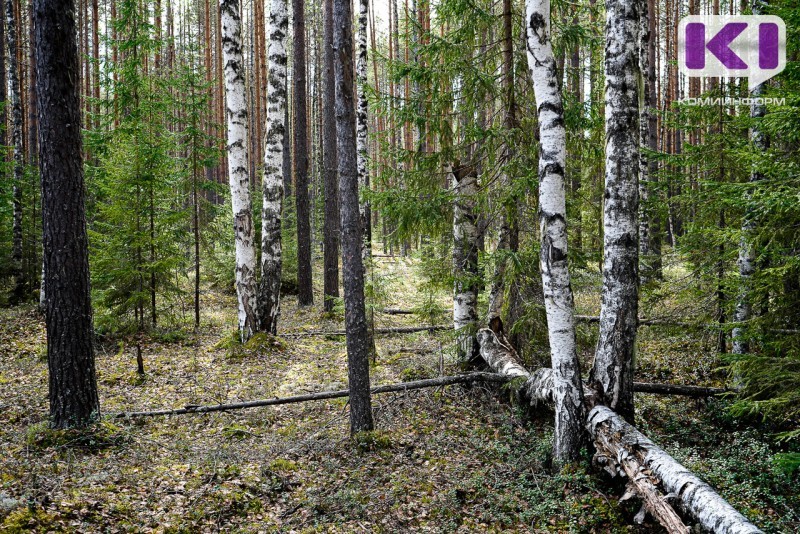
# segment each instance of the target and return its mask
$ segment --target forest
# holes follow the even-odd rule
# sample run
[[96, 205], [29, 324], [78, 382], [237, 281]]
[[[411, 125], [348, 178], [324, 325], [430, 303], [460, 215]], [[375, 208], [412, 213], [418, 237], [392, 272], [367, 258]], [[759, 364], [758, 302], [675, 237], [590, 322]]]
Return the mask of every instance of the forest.
[[0, 532], [349, 532], [794, 533], [800, 527], [800, 0], [0, 0]]

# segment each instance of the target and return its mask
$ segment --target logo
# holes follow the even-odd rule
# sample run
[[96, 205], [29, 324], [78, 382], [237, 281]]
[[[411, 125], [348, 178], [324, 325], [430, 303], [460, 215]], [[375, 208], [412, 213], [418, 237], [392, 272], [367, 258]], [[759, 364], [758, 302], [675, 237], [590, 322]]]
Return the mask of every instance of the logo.
[[748, 78], [748, 85], [750, 90], [780, 73], [786, 67], [786, 28], [782, 19], [776, 16], [716, 16], [694, 15], [685, 17], [679, 23], [679, 52], [678, 65], [681, 72], [691, 77], [709, 77], [720, 76]]

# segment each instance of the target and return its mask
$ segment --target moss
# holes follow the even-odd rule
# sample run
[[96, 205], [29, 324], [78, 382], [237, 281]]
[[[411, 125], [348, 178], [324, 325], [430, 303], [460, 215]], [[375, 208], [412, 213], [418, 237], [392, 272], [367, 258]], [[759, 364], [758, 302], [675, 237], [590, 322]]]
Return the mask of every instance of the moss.
[[393, 448], [394, 440], [389, 432], [378, 430], [375, 431], [371, 431], [361, 432], [355, 435], [354, 439], [359, 450], [364, 451], [374, 451]]
[[298, 465], [294, 462], [290, 460], [278, 458], [274, 460], [270, 463], [269, 468], [271, 471], [286, 472], [293, 472], [298, 470]]
[[0, 525], [0, 531], [8, 534], [12, 534], [34, 532], [44, 532], [63, 531], [57, 523], [57, 517], [40, 509], [36, 508], [25, 507], [11, 512]]
[[27, 445], [34, 449], [41, 450], [53, 448], [72, 448], [83, 449], [89, 452], [94, 452], [121, 444], [128, 441], [128, 434], [123, 428], [108, 421], [103, 421], [85, 428], [63, 429], [51, 429], [46, 421], [31, 425], [27, 428], [25, 440]]

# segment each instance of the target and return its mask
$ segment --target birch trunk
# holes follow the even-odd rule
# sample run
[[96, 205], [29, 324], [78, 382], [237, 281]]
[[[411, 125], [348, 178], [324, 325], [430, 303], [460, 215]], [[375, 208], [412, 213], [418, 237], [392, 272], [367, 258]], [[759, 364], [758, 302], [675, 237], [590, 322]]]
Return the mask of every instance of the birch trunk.
[[367, 38], [367, 28], [369, 0], [358, 0], [359, 10], [358, 19], [356, 72], [357, 110], [356, 114], [357, 124], [356, 134], [357, 148], [358, 184], [362, 194], [359, 208], [364, 246], [363, 254], [364, 262], [366, 267], [371, 256], [371, 219], [370, 206], [364, 195], [368, 192], [370, 181], [368, 166], [368, 103], [366, 94], [368, 57]]
[[[665, 496], [658, 491], [659, 484], [665, 494], [671, 495], [683, 511], [707, 531], [725, 534], [752, 534], [762, 532], [731, 506], [708, 485], [689, 471], [616, 413], [605, 406], [595, 405], [598, 395], [594, 390], [582, 385], [588, 416], [581, 421], [594, 441], [599, 453], [595, 458], [613, 476], [621, 475], [630, 479], [637, 493], [643, 499], [645, 508], [670, 532], [689, 532], [670, 506], [665, 506]], [[515, 393], [534, 404], [555, 404], [557, 396], [555, 372], [544, 367], [531, 373], [520, 364], [513, 349], [499, 336], [489, 329], [482, 329], [477, 334], [481, 357], [500, 375], [520, 380]]]
[[266, 135], [264, 147], [264, 168], [262, 212], [261, 275], [258, 300], [259, 312], [259, 330], [276, 335], [280, 309], [280, 294], [282, 262], [281, 220], [285, 173], [283, 166], [285, 143], [287, 136], [286, 111], [287, 107], [287, 62], [286, 43], [288, 28], [287, 0], [272, 0], [269, 22], [268, 77], [268, 97]]
[[454, 194], [453, 239], [454, 237], [453, 258], [454, 292], [453, 297], [453, 322], [457, 337], [457, 348], [459, 359], [468, 361], [478, 355], [478, 348], [475, 342], [475, 335], [478, 319], [477, 305], [478, 289], [477, 285], [478, 275], [478, 230], [475, 209], [478, 189], [476, 172], [471, 167], [455, 169], [448, 162], [444, 170]]
[[527, 45], [528, 61], [533, 83], [540, 131], [539, 188], [539, 214], [541, 243], [540, 262], [549, 335], [552, 366], [554, 370], [554, 398], [556, 409], [554, 456], [557, 465], [578, 460], [582, 441], [584, 412], [579, 363], [576, 352], [573, 298], [568, 267], [565, 186], [564, 174], [566, 149], [566, 137], [562, 101], [556, 77], [556, 67], [550, 37], [550, 4], [548, 0], [526, 0]]
[[46, 312], [50, 425], [56, 428], [87, 425], [98, 418], [100, 409], [95, 370], [89, 267], [88, 240], [86, 225], [80, 106], [78, 78], [79, 59], [76, 37], [74, 1], [34, 0], [34, 23], [38, 73], [36, 86], [39, 122], [39, 146], [47, 148], [40, 154], [39, 167], [42, 183], [43, 231], [44, 257], [47, 289]]
[[256, 262], [247, 159], [247, 115], [242, 54], [240, 9], [239, 0], [220, 0], [220, 12], [222, 31], [222, 46], [225, 65], [224, 69], [226, 102], [228, 171], [234, 220], [236, 259], [236, 285], [238, 300], [238, 325], [242, 341], [249, 339], [257, 329]]
[[[754, 218], [754, 210], [751, 204], [751, 192], [747, 192], [747, 206], [742, 225], [737, 264], [739, 272], [739, 287], [734, 314], [734, 321], [738, 325], [732, 330], [733, 345], [732, 350], [733, 354], [747, 354], [750, 349], [745, 327], [741, 324], [749, 321], [752, 317], [752, 279], [756, 271], [756, 255], [753, 241], [755, 232], [757, 228]], [[753, 147], [757, 153], [765, 153], [769, 148], [769, 138], [760, 131], [760, 123], [766, 114], [766, 105], [754, 103], [751, 106], [750, 117], [757, 120], [751, 130], [750, 135]], [[762, 174], [756, 169], [752, 169], [749, 179], [751, 186], [764, 178]], [[760, 15], [763, 11], [764, 2], [754, 0], [752, 4], [753, 15]], [[762, 95], [763, 84], [759, 84], [751, 91], [751, 95], [754, 100]]]
[[638, 312], [638, 223], [639, 121], [639, 84], [638, 45], [640, 22], [638, 0], [609, 0], [606, 5], [605, 102], [606, 144], [603, 282], [599, 337], [594, 364], [590, 377], [593, 387], [599, 390], [606, 404], [632, 422], [634, 415], [632, 384]]
[[336, 111], [342, 252], [342, 264], [344, 287], [346, 337], [347, 341], [351, 434], [373, 429], [369, 378], [369, 339], [364, 300], [364, 270], [362, 258], [363, 235], [361, 229], [359, 209], [355, 106], [354, 101], [352, 11], [350, 0], [334, 0], [334, 35], [336, 95]]
[[323, 167], [325, 196], [324, 243], [324, 311], [333, 312], [335, 301], [339, 296], [339, 220], [336, 129], [333, 30], [333, 0], [324, 0], [324, 62], [323, 85]]
[[12, 273], [14, 280], [14, 286], [10, 300], [12, 304], [19, 304], [25, 299], [25, 277], [23, 269], [23, 224], [22, 190], [24, 178], [23, 123], [21, 97], [20, 72], [17, 50], [17, 27], [13, 0], [6, 0], [6, 28], [8, 51], [7, 61], [8, 71], [8, 82], [12, 123], [13, 169], [13, 214]]

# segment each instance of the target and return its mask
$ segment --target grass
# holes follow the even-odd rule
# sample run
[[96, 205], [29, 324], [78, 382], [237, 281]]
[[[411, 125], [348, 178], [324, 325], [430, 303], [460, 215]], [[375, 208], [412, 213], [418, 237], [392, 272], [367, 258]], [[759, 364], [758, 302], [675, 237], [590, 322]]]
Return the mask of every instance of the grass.
[[[256, 399], [343, 388], [347, 381], [344, 338], [259, 338], [241, 346], [236, 339], [234, 297], [208, 292], [201, 329], [170, 327], [142, 341], [146, 379], [137, 379], [134, 347], [109, 343], [98, 350], [96, 363], [104, 421], [86, 432], [48, 430], [46, 363], [40, 356], [45, 331], [40, 316], [28, 308], [0, 309], [0, 497], [25, 503], [0, 517], [2, 532], [362, 532], [660, 532], [649, 518], [641, 527], [632, 523], [639, 506], [636, 502], [617, 503], [624, 487], [593, 470], [588, 463], [566, 474], [553, 474], [548, 467], [552, 435], [551, 414], [541, 414], [529, 422], [502, 387], [460, 386], [374, 396], [376, 431], [349, 437], [346, 398], [236, 412], [135, 420], [113, 419], [115, 412]], [[643, 395], [637, 397], [642, 429], [678, 458], [715, 485], [723, 495], [769, 532], [800, 531], [798, 482], [774, 467], [769, 435], [725, 417], [721, 405]], [[696, 339], [682, 331], [643, 331], [638, 362], [645, 378], [716, 384], [712, 340]], [[379, 358], [370, 370], [375, 384], [434, 376], [458, 372], [447, 332], [438, 337], [422, 334], [378, 338]], [[390, 307], [448, 309], [448, 292], [418, 291], [415, 261], [376, 261], [387, 282], [380, 291], [391, 296]], [[297, 309], [293, 296], [284, 299], [281, 326], [290, 331], [343, 328], [341, 316], [325, 316], [319, 307]], [[418, 317], [377, 315], [378, 327], [414, 324]], [[591, 352], [592, 332], [587, 329], [582, 338], [585, 358]]]

